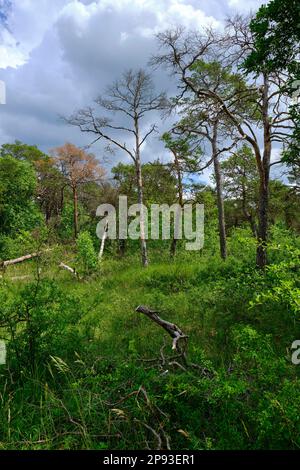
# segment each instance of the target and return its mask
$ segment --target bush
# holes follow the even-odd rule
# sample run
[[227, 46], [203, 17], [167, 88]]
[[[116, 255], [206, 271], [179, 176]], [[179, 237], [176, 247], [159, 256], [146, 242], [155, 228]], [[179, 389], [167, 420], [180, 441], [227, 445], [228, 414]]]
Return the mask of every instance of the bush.
[[80, 341], [79, 321], [83, 313], [80, 306], [80, 299], [73, 295], [67, 295], [54, 281], [38, 280], [17, 291], [13, 288], [2, 287], [0, 291], [0, 323], [4, 336], [8, 341], [8, 360], [13, 371], [26, 373], [34, 370], [36, 366], [44, 363], [48, 360], [50, 355], [60, 355], [65, 358], [74, 357], [74, 351], [84, 346], [84, 341]]
[[88, 231], [84, 231], [79, 234], [77, 241], [77, 260], [79, 268], [78, 271], [85, 275], [89, 275], [97, 270], [98, 263], [97, 256], [94, 248], [92, 239]]

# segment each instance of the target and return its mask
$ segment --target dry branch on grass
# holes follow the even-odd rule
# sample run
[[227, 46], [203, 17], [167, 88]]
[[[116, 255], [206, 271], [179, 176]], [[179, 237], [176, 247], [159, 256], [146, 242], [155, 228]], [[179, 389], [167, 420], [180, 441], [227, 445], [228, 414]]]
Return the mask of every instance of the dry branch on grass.
[[78, 274], [75, 269], [61, 262], [59, 265], [59, 267], [63, 269], [68, 271], [74, 275], [78, 277]]
[[172, 349], [178, 351], [180, 350], [178, 344], [179, 340], [184, 339], [186, 344], [185, 347], [186, 348], [188, 336], [184, 334], [180, 328], [176, 324], [166, 321], [159, 317], [158, 312], [147, 307], [142, 305], [141, 305], [136, 308], [136, 312], [143, 313], [154, 322], [166, 330], [173, 339], [172, 345]]
[[8, 266], [17, 264], [25, 261], [28, 260], [36, 258], [47, 252], [52, 251], [52, 247], [48, 249], [44, 250], [25, 255], [21, 257], [4, 261], [0, 261], [0, 268], [4, 268], [4, 269]]
[[168, 373], [167, 367], [176, 367], [184, 371], [186, 371], [188, 367], [199, 370], [202, 376], [211, 377], [213, 373], [206, 368], [198, 364], [192, 363], [187, 361], [187, 356], [188, 336], [175, 324], [162, 319], [158, 314], [158, 312], [145, 306], [141, 305], [136, 308], [136, 312], [142, 313], [152, 320], [155, 323], [162, 327], [171, 337], [173, 339], [172, 344], [172, 350], [179, 353], [168, 358], [164, 353], [165, 345], [166, 347], [165, 341], [160, 349], [160, 359], [142, 359], [143, 362], [154, 363], [159, 361], [160, 367], [162, 374]]
[[[145, 306], [141, 305], [136, 308], [136, 312], [142, 313], [152, 320], [155, 323], [162, 327], [171, 336], [172, 340], [172, 350], [178, 352], [177, 358], [182, 361], [184, 365], [180, 364], [176, 361], [167, 361], [167, 359], [164, 355], [164, 351], [165, 343], [160, 350], [161, 363], [162, 367], [169, 366], [176, 366], [182, 369], [182, 370], [186, 370], [187, 364], [186, 356], [188, 343], [188, 336], [175, 324], [170, 322], [163, 319], [159, 316], [157, 311], [153, 310]], [[171, 359], [175, 359], [174, 357]]]

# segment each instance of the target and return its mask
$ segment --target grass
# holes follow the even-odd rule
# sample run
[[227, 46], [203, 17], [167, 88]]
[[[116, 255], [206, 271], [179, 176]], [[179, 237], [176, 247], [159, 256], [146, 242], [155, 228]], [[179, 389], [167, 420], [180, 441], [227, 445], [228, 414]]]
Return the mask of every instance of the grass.
[[[273, 298], [264, 304], [251, 304], [258, 292], [266, 292], [269, 288], [265, 278], [257, 274], [251, 262], [255, 247], [249, 243], [241, 256], [236, 256], [244, 242], [242, 237], [232, 237], [229, 248], [231, 255], [226, 262], [220, 262], [217, 253], [181, 253], [171, 263], [166, 252], [152, 250], [151, 265], [146, 269], [140, 268], [138, 256], [130, 254], [123, 260], [106, 256], [97, 273], [84, 279], [77, 280], [57, 267], [57, 261], [62, 259], [69, 264], [75, 263], [74, 254], [58, 252], [44, 259], [8, 268], [4, 276], [18, 309], [31, 296], [36, 282], [34, 278], [40, 266], [41, 283], [46, 282], [38, 304], [33, 303], [34, 320], [39, 329], [37, 345], [40, 349], [35, 370], [23, 369], [18, 376], [13, 350], [10, 350], [9, 368], [0, 370], [0, 394], [2, 421], [0, 425], [0, 447], [5, 448], [37, 449], [41, 448], [128, 449], [132, 448], [213, 449], [296, 448], [300, 446], [299, 390], [298, 368], [290, 364], [287, 351], [293, 339], [300, 335], [299, 320], [292, 317], [287, 299]], [[200, 370], [189, 369], [185, 371], [174, 366], [164, 372], [158, 367], [161, 347], [165, 340], [164, 355], [172, 356], [171, 341], [157, 325], [134, 310], [141, 303], [159, 311], [162, 317], [177, 324], [189, 337], [188, 359], [200, 365]], [[17, 331], [19, 351], [26, 353], [26, 338], [23, 325]], [[33, 283], [28, 285], [28, 280], [9, 282], [9, 278], [22, 275], [32, 276]], [[271, 278], [270, 285], [276, 285], [277, 278]]]

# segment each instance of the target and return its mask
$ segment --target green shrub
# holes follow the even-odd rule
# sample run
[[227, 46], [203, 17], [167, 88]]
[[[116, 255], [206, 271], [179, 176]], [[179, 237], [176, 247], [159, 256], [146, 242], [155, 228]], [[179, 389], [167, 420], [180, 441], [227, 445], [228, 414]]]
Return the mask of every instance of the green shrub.
[[91, 273], [96, 271], [98, 264], [97, 256], [94, 247], [92, 239], [88, 231], [84, 231], [79, 234], [77, 241], [77, 260], [79, 268], [78, 271], [85, 275], [90, 275]]

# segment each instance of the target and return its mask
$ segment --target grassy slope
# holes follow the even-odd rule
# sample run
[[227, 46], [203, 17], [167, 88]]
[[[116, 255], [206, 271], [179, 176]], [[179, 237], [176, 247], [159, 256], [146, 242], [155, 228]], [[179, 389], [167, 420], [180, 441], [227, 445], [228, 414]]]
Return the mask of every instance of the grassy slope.
[[[69, 273], [58, 270], [55, 262], [46, 260], [40, 276], [55, 279], [63, 291], [78, 298], [79, 327], [83, 333], [87, 330], [86, 345], [75, 344], [73, 349], [79, 351], [80, 358], [78, 366], [75, 356], [67, 368], [54, 373], [54, 381], [47, 386], [47, 394], [39, 376], [34, 380], [40, 384], [33, 393], [29, 380], [24, 393], [15, 393], [11, 412], [17, 416], [23, 415], [24, 421], [15, 418], [13, 431], [3, 426], [1, 439], [4, 447], [39, 448], [143, 448], [147, 445], [156, 449], [157, 442], [145, 424], [149, 425], [164, 438], [164, 432], [171, 438], [172, 448], [294, 448], [299, 446], [299, 401], [295, 391], [299, 385], [296, 380], [296, 367], [288, 365], [284, 355], [299, 328], [290, 316], [287, 308], [248, 308], [256, 288], [242, 280], [253, 253], [251, 244], [243, 251], [236, 240], [230, 249], [233, 255], [235, 248], [242, 255], [221, 263], [217, 255], [181, 254], [175, 262], [170, 262], [165, 253], [152, 253], [152, 263], [147, 270], [141, 268], [137, 258], [130, 257], [123, 261], [107, 259], [103, 262], [100, 274], [87, 280], [75, 281]], [[175, 368], [162, 378], [156, 367], [142, 360], [158, 358], [164, 335], [162, 329], [134, 311], [138, 304], [145, 304], [161, 312], [161, 317], [178, 324], [189, 337], [189, 359], [215, 371], [212, 376], [206, 377], [195, 371], [184, 372]], [[115, 407], [118, 411], [112, 412], [108, 402], [116, 401], [137, 389], [144, 386], [153, 405], [147, 406], [142, 398], [131, 399]], [[34, 261], [8, 269], [6, 276], [32, 274], [36, 269]], [[238, 340], [231, 342], [232, 332], [238, 326], [251, 325], [251, 329], [236, 334]], [[67, 413], [77, 416], [73, 424], [59, 417]], [[117, 438], [97, 437], [100, 428], [104, 435], [116, 433]], [[33, 414], [28, 402], [36, 401], [44, 405], [37, 406]], [[162, 412], [158, 419], [153, 409], [157, 405]], [[19, 290], [25, 282], [14, 283], [13, 289]], [[171, 353], [169, 338], [165, 352]], [[5, 411], [8, 405], [3, 397]]]

